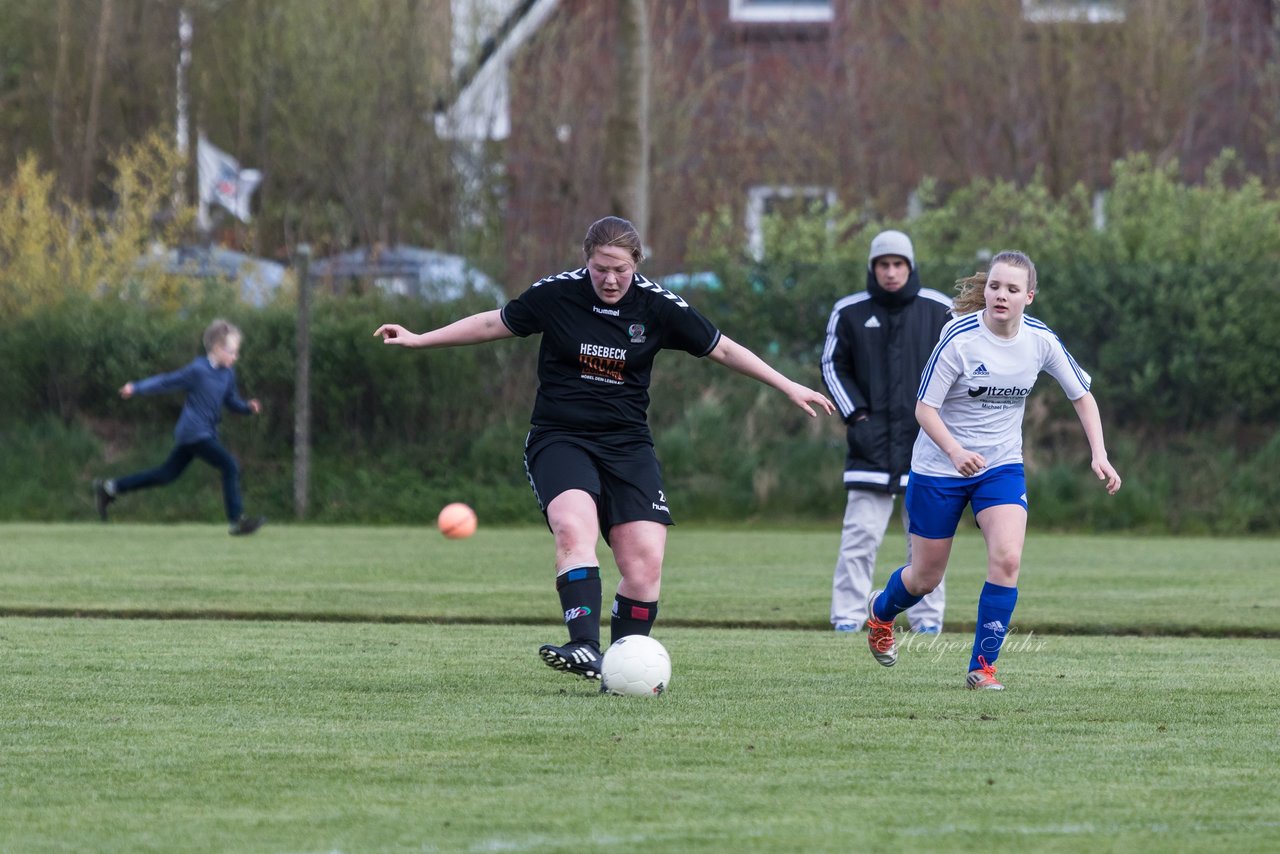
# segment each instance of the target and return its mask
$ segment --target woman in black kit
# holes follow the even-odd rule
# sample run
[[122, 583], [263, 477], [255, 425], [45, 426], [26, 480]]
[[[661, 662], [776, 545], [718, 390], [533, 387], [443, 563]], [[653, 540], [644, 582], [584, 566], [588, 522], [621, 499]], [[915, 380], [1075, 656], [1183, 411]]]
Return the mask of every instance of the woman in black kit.
[[543, 645], [538, 652], [550, 667], [589, 679], [600, 679], [600, 610], [602, 598], [597, 541], [602, 532], [621, 573], [611, 617], [611, 639], [649, 633], [656, 616], [668, 524], [673, 524], [647, 420], [651, 364], [660, 349], [675, 349], [712, 360], [780, 391], [794, 404], [816, 418], [815, 406], [830, 414], [835, 408], [825, 395], [788, 379], [746, 348], [728, 338], [683, 299], [637, 273], [643, 255], [641, 238], [628, 220], [606, 216], [589, 227], [583, 243], [585, 267], [544, 278], [502, 308], [479, 313], [418, 335], [396, 324], [384, 324], [375, 331], [385, 344], [415, 348], [450, 347], [542, 333], [538, 367], [539, 384], [524, 455], [527, 475], [555, 540], [556, 583], [570, 637], [566, 646]]

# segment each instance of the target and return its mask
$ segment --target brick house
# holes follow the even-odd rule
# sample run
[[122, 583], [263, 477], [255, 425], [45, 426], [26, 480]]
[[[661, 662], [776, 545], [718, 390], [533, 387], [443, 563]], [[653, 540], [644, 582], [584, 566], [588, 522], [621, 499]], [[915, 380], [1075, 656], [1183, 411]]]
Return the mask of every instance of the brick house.
[[[903, 216], [922, 177], [932, 177], [944, 191], [981, 175], [1027, 181], [1039, 170], [1054, 191], [1079, 183], [1103, 191], [1114, 159], [1136, 150], [1179, 161], [1188, 180], [1195, 180], [1224, 147], [1236, 148], [1247, 170], [1280, 183], [1280, 152], [1273, 143], [1280, 120], [1280, 75], [1275, 62], [1275, 13], [1269, 0], [895, 0], [651, 0], [645, 4], [649, 58], [647, 272], [657, 274], [685, 268], [700, 217], [721, 209], [741, 223], [745, 251], [761, 252], [759, 218], [766, 213], [815, 204], [865, 210], [869, 216]], [[610, 173], [604, 134], [631, 88], [619, 75], [619, 10], [624, 3], [587, 0], [523, 0], [514, 4], [462, 81], [441, 122], [457, 137], [498, 141], [506, 182], [506, 252], [510, 288], [577, 261], [579, 237], [594, 218], [623, 211]]]

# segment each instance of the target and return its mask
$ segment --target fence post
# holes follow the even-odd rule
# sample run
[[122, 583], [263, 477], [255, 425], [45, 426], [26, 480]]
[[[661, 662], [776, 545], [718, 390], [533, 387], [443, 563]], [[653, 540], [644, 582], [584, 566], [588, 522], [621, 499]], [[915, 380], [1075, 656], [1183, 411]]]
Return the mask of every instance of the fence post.
[[309, 267], [311, 252], [310, 246], [304, 243], [297, 246], [297, 289], [295, 398], [294, 407], [294, 506], [296, 519], [302, 520], [306, 517], [308, 505], [310, 457], [310, 364], [311, 336]]

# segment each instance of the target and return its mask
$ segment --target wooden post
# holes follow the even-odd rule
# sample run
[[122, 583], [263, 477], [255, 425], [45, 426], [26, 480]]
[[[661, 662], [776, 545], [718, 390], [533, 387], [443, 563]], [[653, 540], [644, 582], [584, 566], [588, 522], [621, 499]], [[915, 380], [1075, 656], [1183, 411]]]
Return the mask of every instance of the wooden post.
[[294, 495], [295, 515], [298, 520], [305, 519], [308, 507], [310, 452], [310, 364], [311, 336], [309, 267], [311, 251], [309, 244], [300, 244], [297, 248], [297, 285], [296, 354], [294, 420]]

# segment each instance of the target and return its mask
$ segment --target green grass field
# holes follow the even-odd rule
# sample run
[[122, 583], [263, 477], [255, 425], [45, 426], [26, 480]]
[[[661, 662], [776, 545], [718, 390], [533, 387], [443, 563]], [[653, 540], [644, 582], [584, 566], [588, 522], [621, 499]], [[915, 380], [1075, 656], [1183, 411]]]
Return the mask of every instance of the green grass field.
[[469, 541], [448, 542], [430, 529], [270, 527], [254, 538], [234, 539], [217, 526], [0, 525], [0, 851], [540, 852], [648, 849], [664, 851], [1273, 851], [1280, 840], [1279, 768], [1280, 546], [1275, 540], [1137, 539], [1032, 534], [1013, 636], [999, 662], [1005, 693], [974, 693], [961, 687], [981, 570], [981, 546], [973, 532], [962, 534], [949, 578], [948, 632], [936, 639], [909, 639], [892, 670], [874, 664], [861, 637], [838, 636], [827, 627], [828, 585], [837, 532], [673, 530], [658, 630], [675, 663], [671, 689], [655, 701], [601, 696], [589, 684], [545, 669], [534, 653], [539, 643], [560, 639], [546, 530], [483, 530]]

